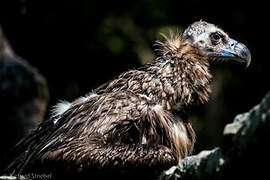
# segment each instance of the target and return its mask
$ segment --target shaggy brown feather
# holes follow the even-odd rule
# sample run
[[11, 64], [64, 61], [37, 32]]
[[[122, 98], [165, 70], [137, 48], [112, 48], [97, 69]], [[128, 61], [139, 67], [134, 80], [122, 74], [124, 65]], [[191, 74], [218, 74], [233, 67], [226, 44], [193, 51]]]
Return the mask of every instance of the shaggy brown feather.
[[155, 61], [140, 69], [127, 71], [114, 80], [103, 85], [90, 94], [73, 102], [70, 107], [62, 114], [54, 116], [52, 120], [44, 122], [32, 135], [21, 142], [27, 150], [19, 156], [10, 167], [14, 173], [24, 172], [39, 163], [59, 163], [67, 168], [79, 171], [93, 168], [104, 169], [127, 169], [131, 167], [165, 169], [177, 164], [180, 160], [192, 152], [195, 139], [195, 134], [190, 124], [186, 119], [182, 119], [178, 112], [193, 104], [199, 104], [204, 103], [208, 100], [210, 75], [208, 71], [208, 59], [194, 47], [178, 36], [165, 37], [165, 41], [157, 42], [159, 55]]

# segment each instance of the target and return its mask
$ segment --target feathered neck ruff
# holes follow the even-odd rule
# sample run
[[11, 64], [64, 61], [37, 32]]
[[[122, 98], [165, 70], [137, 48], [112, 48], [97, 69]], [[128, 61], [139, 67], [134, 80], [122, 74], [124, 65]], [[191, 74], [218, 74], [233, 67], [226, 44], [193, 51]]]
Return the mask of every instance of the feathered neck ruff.
[[199, 49], [193, 46], [187, 41], [181, 37], [178, 33], [172, 33], [168, 36], [163, 35], [164, 41], [157, 41], [155, 45], [157, 48], [158, 56], [154, 62], [147, 66], [147, 71], [151, 73], [156, 74], [159, 78], [163, 85], [162, 89], [164, 92], [162, 96], [169, 101], [167, 102], [163, 101], [163, 105], [169, 109], [177, 109], [194, 104], [200, 104], [204, 103], [208, 101], [210, 91], [210, 87], [209, 83], [212, 76], [209, 72], [209, 66], [208, 57], [202, 53]]

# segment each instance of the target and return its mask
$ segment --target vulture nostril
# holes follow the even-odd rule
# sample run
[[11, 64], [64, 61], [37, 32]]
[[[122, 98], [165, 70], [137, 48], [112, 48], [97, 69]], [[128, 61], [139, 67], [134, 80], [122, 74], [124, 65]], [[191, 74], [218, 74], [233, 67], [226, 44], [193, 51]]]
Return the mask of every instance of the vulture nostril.
[[202, 40], [199, 41], [200, 44], [204, 44], [204, 41]]

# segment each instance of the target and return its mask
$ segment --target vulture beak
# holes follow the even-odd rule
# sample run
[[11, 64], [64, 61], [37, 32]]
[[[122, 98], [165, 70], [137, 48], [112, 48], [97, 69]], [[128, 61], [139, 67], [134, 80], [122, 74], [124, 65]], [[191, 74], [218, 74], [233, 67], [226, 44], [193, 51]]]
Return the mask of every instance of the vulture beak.
[[225, 45], [221, 48], [220, 48], [218, 52], [219, 56], [220, 56], [225, 59], [229, 59], [239, 61], [237, 62], [245, 63], [246, 67], [248, 67], [251, 61], [251, 54], [248, 48], [243, 44], [233, 39], [229, 39]]

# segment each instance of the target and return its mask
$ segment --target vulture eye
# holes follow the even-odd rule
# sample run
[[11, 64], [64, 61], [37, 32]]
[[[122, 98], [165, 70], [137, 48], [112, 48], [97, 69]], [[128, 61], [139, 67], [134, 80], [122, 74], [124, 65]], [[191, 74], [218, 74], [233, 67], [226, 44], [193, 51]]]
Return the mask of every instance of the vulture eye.
[[218, 42], [222, 37], [222, 36], [219, 32], [215, 32], [210, 35], [210, 36], [213, 41]]

